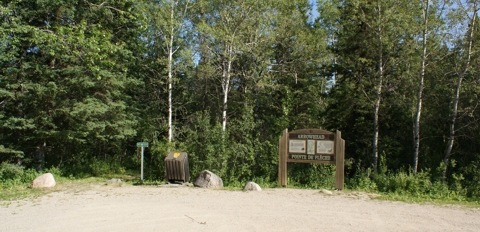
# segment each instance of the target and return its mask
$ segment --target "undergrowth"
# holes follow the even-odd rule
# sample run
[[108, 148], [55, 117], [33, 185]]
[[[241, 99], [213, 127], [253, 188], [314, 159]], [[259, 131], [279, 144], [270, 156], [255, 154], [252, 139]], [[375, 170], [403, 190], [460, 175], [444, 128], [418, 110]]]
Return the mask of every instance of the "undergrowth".
[[[100, 176], [92, 175], [86, 175], [84, 174], [77, 176], [70, 174], [67, 176], [63, 175], [63, 171], [57, 167], [48, 168], [38, 172], [34, 169], [24, 169], [23, 166], [16, 165], [4, 162], [0, 164], [0, 201], [7, 201], [39, 196], [43, 195], [50, 192], [64, 190], [70, 187], [73, 189], [86, 189], [89, 185], [102, 183], [111, 178], [119, 178], [126, 182], [132, 182], [136, 177], [129, 175], [130, 173], [123, 171], [120, 173], [112, 173], [110, 169], [105, 173], [95, 173], [98, 174], [102, 174]], [[53, 188], [43, 189], [35, 189], [31, 188], [31, 184], [34, 179], [45, 173], [50, 173], [54, 176], [57, 186]]]
[[[471, 194], [464, 186], [462, 176], [452, 176], [448, 182], [434, 176], [430, 170], [423, 170], [415, 174], [408, 170], [403, 170], [396, 172], [390, 172], [385, 168], [381, 166], [377, 172], [367, 169], [358, 168], [352, 177], [345, 176], [345, 191], [351, 191], [373, 193], [380, 195], [379, 199], [420, 203], [431, 202], [443, 204], [457, 204], [480, 207], [480, 197]], [[39, 175], [49, 172], [53, 174], [58, 185], [88, 185], [101, 182], [111, 178], [119, 178], [134, 185], [159, 185], [167, 182], [161, 178], [150, 178], [140, 181], [138, 170], [133, 171], [103, 164], [99, 162], [94, 165], [101, 168], [96, 169], [94, 173], [74, 176], [70, 173], [65, 174], [60, 168], [54, 167], [38, 172], [33, 169], [25, 169], [21, 166], [7, 163], [0, 164], [0, 200], [9, 200], [20, 199], [43, 194], [47, 191], [57, 191], [55, 190], [40, 190], [30, 188], [31, 182]], [[315, 189], [334, 189], [335, 183], [335, 165], [318, 165], [310, 164], [310, 168], [298, 168], [293, 164], [289, 169], [288, 188]], [[248, 181], [252, 181], [258, 184], [263, 188], [279, 188], [277, 180], [269, 177], [254, 177], [250, 179], [244, 178], [235, 179], [231, 178], [224, 181], [225, 189], [232, 190], [241, 190]], [[193, 182], [196, 174], [191, 172], [191, 182]], [[116, 173], [110, 168], [104, 167], [113, 167], [121, 172]]]

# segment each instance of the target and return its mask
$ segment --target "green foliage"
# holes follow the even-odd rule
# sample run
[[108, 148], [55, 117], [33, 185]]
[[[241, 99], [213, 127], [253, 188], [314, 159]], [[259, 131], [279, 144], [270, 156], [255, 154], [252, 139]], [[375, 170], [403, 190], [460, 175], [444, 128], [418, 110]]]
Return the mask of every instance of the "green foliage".
[[379, 192], [394, 193], [406, 194], [417, 195], [428, 194], [432, 192], [432, 184], [430, 180], [430, 176], [428, 172], [420, 172], [415, 175], [410, 172], [401, 171], [395, 174], [380, 174], [374, 176], [374, 180], [377, 184], [377, 188]]
[[[22, 158], [24, 157], [24, 153], [21, 151], [11, 149], [7, 148], [6, 148], [2, 145], [0, 145], [0, 154], [2, 154], [2, 158], [6, 160], [1, 160], [0, 158], [0, 161], [10, 161], [14, 159]], [[3, 158], [5, 155], [6, 154], [10, 156], [6, 158]]]
[[[462, 178], [455, 178], [459, 180], [460, 180], [461, 185], [459, 186], [465, 186], [466, 196], [478, 200], [476, 201], [480, 200], [480, 159], [477, 159], [477, 160], [471, 163], [466, 167], [463, 168], [463, 172], [465, 176]], [[455, 185], [459, 185], [458, 181]], [[479, 155], [476, 156], [479, 157]]]
[[[30, 168], [23, 171], [21, 182], [25, 184], [31, 184], [34, 179], [38, 177], [41, 173], [38, 172], [34, 169]], [[53, 172], [52, 174], [56, 177], [60, 177], [60, 176], [59, 172]], [[50, 172], [51, 169], [46, 169], [44, 173], [46, 173]], [[55, 168], [52, 168], [52, 170], [55, 170]]]
[[15, 185], [29, 185], [36, 178], [43, 173], [52, 173], [56, 177], [61, 177], [61, 171], [58, 167], [53, 167], [45, 169], [44, 171], [40, 173], [36, 171], [36, 170], [32, 168], [26, 169], [22, 166], [4, 162], [0, 164], [0, 186], [7, 187], [11, 187]]
[[457, 177], [457, 180], [451, 185], [446, 184], [439, 180], [432, 180], [433, 178], [429, 170], [423, 170], [414, 175], [412, 170], [407, 171], [403, 170], [393, 173], [389, 172], [383, 173], [376, 173], [371, 171], [371, 169], [361, 169], [356, 171], [356, 175], [346, 180], [346, 184], [348, 189], [372, 192], [378, 192], [386, 195], [386, 199], [401, 199], [401, 196], [409, 196], [406, 198], [417, 199], [422, 198], [432, 200], [436, 199], [441, 200], [462, 201], [466, 200], [466, 195], [460, 184], [462, 177]]
[[[425, 74], [419, 160], [419, 174], [413, 175], [409, 168], [412, 162], [412, 132], [421, 56], [422, 15], [420, 2], [384, 0], [367, 1], [349, 0], [342, 1], [318, 0], [320, 16], [315, 20], [309, 20], [310, 1], [189, 1], [188, 11], [180, 11], [188, 1], [177, 1], [173, 20], [170, 13], [173, 1], [3, 1], [0, 10], [0, 176], [2, 182], [25, 184], [35, 176], [34, 165], [41, 162], [51, 169], [43, 170], [74, 178], [120, 174], [132, 171], [139, 177], [140, 153], [134, 143], [148, 140], [151, 145], [145, 151], [145, 178], [153, 184], [164, 178], [164, 157], [169, 151], [178, 150], [188, 152], [192, 178], [205, 168], [215, 172], [230, 186], [241, 187], [244, 182], [253, 180], [268, 186], [276, 186], [278, 167], [278, 139], [283, 129], [321, 128], [332, 131], [340, 130], [346, 142], [346, 186], [350, 189], [432, 198], [478, 199], [480, 195], [479, 167], [480, 141], [478, 69], [470, 68], [465, 74], [459, 100], [455, 142], [449, 162], [443, 163], [451, 104], [458, 75], [451, 71], [464, 67], [470, 29], [466, 27], [472, 2], [441, 8], [440, 1], [430, 1], [427, 69]], [[289, 164], [290, 183], [298, 187], [329, 188], [333, 186], [335, 167], [327, 165]], [[372, 170], [373, 107], [376, 97], [380, 98], [378, 150], [380, 156], [378, 170]], [[172, 91], [174, 141], [167, 143], [169, 106], [169, 83], [173, 84]], [[478, 60], [478, 44], [473, 43], [472, 61]], [[227, 129], [222, 129], [223, 109], [227, 109]], [[377, 97], [380, 73], [383, 79], [381, 93]], [[463, 30], [452, 37], [448, 28]], [[174, 35], [174, 42], [170, 44], [168, 38]], [[169, 64], [169, 50], [173, 53]], [[228, 104], [223, 103], [228, 94]]]
[[334, 189], [335, 185], [335, 174], [336, 170], [335, 165], [306, 164], [299, 164], [293, 163], [288, 165], [289, 167], [288, 174], [289, 180], [289, 185], [300, 187], [314, 188], [315, 189], [321, 188]]
[[52, 165], [52, 167], [44, 169], [43, 172], [46, 173], [50, 173], [54, 176], [60, 177], [63, 176], [63, 171], [58, 167], [53, 167]]
[[364, 169], [357, 166], [357, 171], [356, 171], [354, 176], [349, 178], [348, 176], [345, 180], [346, 188], [351, 189], [369, 192], [373, 192], [377, 190], [377, 185], [375, 181], [373, 181], [372, 176], [372, 171], [370, 168]]
[[190, 169], [192, 175], [196, 175], [206, 169], [215, 173], [224, 179], [226, 179], [228, 167], [227, 164], [230, 149], [227, 149], [227, 142], [224, 138], [228, 137], [228, 132], [223, 132], [220, 124], [211, 125], [209, 116], [207, 114], [197, 113], [190, 126], [183, 132], [181, 137], [185, 137], [184, 143], [189, 156], [189, 163], [192, 168]]
[[130, 45], [136, 44], [140, 22], [136, 20], [136, 12], [132, 1], [109, 2], [107, 7], [98, 7], [94, 4], [80, 1], [61, 1], [56, 4], [48, 2], [15, 1], [2, 5], [2, 9], [9, 13], [2, 14], [1, 40], [5, 42], [0, 50], [0, 75], [3, 79], [0, 83], [0, 127], [2, 131], [0, 143], [14, 151], [23, 152], [26, 158], [33, 158], [33, 154], [41, 144], [46, 145], [47, 163], [54, 164], [77, 162], [83, 159], [70, 154], [101, 152], [113, 154], [122, 152], [126, 147], [125, 141], [136, 135], [137, 118], [131, 113], [132, 108], [125, 103], [130, 98], [125, 93], [126, 86], [131, 87], [134, 79], [128, 72], [129, 63], [134, 60]]
[[276, 179], [277, 163], [278, 156], [276, 153], [277, 149], [268, 141], [262, 143], [255, 132], [255, 126], [251, 112], [243, 116], [242, 120], [237, 121], [233, 120], [229, 129], [224, 132], [220, 124], [212, 125], [210, 118], [207, 113], [197, 113], [187, 128], [181, 132], [179, 138], [184, 138], [181, 144], [188, 153], [191, 175], [195, 176], [201, 171], [206, 169], [215, 173], [223, 179], [225, 184], [228, 185], [240, 182], [249, 181], [256, 177], [261, 177], [268, 182]]
[[125, 169], [118, 161], [112, 160], [105, 161], [97, 158], [93, 158], [89, 163], [90, 174], [96, 177], [113, 175], [114, 174], [120, 174], [120, 175], [125, 173]]
[[0, 164], [0, 198], [4, 191], [20, 188], [24, 188], [30, 185], [33, 180], [40, 174], [34, 170], [36, 169], [26, 169], [22, 166], [17, 165], [4, 162]]
[[5, 162], [4, 162], [0, 164], [0, 180], [5, 181], [20, 181], [22, 178], [24, 171], [24, 167], [22, 166], [12, 164]]
[[[179, 145], [177, 149], [173, 143], [169, 143], [165, 141], [156, 141], [155, 143], [151, 144], [149, 154], [145, 158], [145, 164], [146, 169], [144, 171], [145, 175], [145, 179], [154, 180], [164, 180], [165, 175], [164, 161], [170, 151], [185, 151], [182, 145]], [[137, 150], [137, 158], [140, 158], [141, 152], [139, 147]], [[138, 159], [137, 164], [140, 168], [140, 159]], [[190, 161], [190, 156], [189, 159]]]

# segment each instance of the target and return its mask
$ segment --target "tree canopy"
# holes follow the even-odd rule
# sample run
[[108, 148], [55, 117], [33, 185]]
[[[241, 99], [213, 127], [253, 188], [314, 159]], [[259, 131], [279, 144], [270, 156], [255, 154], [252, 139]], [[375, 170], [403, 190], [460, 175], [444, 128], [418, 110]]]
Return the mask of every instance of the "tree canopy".
[[[479, 5], [477, 0], [361, 1], [305, 0], [256, 1], [248, 0], [159, 0], [155, 1], [69, 0], [2, 0], [0, 12], [0, 162], [32, 167], [59, 167], [71, 174], [95, 174], [101, 169], [116, 171], [138, 167], [139, 159], [136, 142], [147, 141], [152, 144], [146, 155], [149, 178], [163, 178], [163, 158], [170, 149], [188, 151], [192, 172], [209, 169], [221, 175], [227, 183], [256, 178], [271, 182], [277, 179], [278, 139], [284, 129], [320, 128], [333, 131], [340, 130], [346, 142], [346, 174], [353, 177], [369, 170], [382, 173], [410, 172], [430, 172], [432, 181], [440, 179], [447, 183], [459, 183], [471, 195], [480, 194], [480, 170], [479, 74]], [[291, 165], [292, 179], [302, 184], [318, 181], [317, 177], [332, 168], [313, 165]]]

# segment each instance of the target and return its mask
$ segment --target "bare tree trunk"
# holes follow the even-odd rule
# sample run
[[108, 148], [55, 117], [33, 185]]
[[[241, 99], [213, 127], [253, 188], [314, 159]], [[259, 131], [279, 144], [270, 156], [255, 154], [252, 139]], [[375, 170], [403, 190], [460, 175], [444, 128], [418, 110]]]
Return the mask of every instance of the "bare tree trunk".
[[168, 142], [172, 142], [173, 138], [173, 125], [172, 121], [173, 107], [172, 103], [173, 79], [173, 67], [172, 69], [173, 63], [173, 56], [174, 50], [173, 52], [174, 31], [174, 27], [173, 23], [174, 19], [174, 8], [175, 2], [171, 0], [170, 24], [171, 22], [170, 32], [170, 36], [168, 44]]
[[[169, 45], [168, 58], [168, 142], [172, 142], [173, 138], [173, 125], [172, 121], [173, 107], [172, 101], [173, 81], [173, 76], [172, 72], [173, 72], [172, 68], [173, 62], [173, 52], [172, 48], [173, 44], [173, 33], [170, 37]], [[172, 14], [173, 12], [173, 7], [172, 9]]]
[[227, 111], [228, 95], [230, 88], [230, 80], [231, 76], [230, 71], [231, 73], [232, 54], [233, 50], [231, 45], [226, 48], [228, 54], [227, 55], [228, 59], [226, 65], [228, 67], [224, 67], [224, 69], [222, 75], [222, 88], [224, 96], [223, 102], [222, 121], [222, 130], [224, 131], [226, 130], [227, 118]]
[[382, 39], [381, 16], [381, 8], [378, 4], [378, 18], [379, 22], [378, 27], [378, 39], [379, 45], [378, 54], [379, 64], [378, 62], [379, 71], [378, 80], [378, 84], [376, 92], [376, 100], [374, 106], [374, 120], [373, 151], [373, 155], [374, 161], [373, 162], [374, 170], [377, 170], [378, 162], [378, 148], [379, 126], [379, 110], [381, 102], [381, 98], [383, 82], [383, 43]]
[[463, 79], [469, 68], [472, 53], [472, 49], [474, 37], [475, 25], [478, 8], [477, 10], [477, 1], [474, 1], [473, 10], [473, 16], [470, 22], [470, 34], [468, 40], [468, 47], [467, 56], [466, 60], [465, 65], [461, 70], [457, 71], [458, 77], [455, 93], [452, 106], [452, 109], [449, 121], [449, 133], [447, 145], [444, 156], [443, 160], [445, 167], [443, 174], [443, 180], [445, 180], [448, 166], [449, 159], [451, 155], [452, 148], [454, 144], [455, 136], [455, 124], [458, 112], [458, 108], [460, 92]]
[[[170, 0], [170, 22], [166, 24], [165, 28], [162, 29], [162, 33], [168, 31], [168, 33], [163, 33], [163, 38], [166, 43], [166, 49], [164, 50], [168, 55], [167, 65], [168, 75], [168, 142], [172, 142], [174, 140], [173, 129], [173, 71], [174, 73], [173, 67], [174, 63], [173, 59], [173, 55], [177, 52], [180, 47], [174, 48], [174, 42], [176, 34], [181, 31], [184, 26], [184, 22], [182, 20], [186, 17], [189, 6], [189, 1], [184, 2], [184, 5], [178, 6], [183, 8], [179, 11], [175, 12], [175, 8], [177, 4], [180, 4], [180, 1]], [[180, 14], [181, 20], [176, 22], [175, 13]]]
[[[182, 30], [183, 26], [183, 22], [180, 22], [180, 26], [175, 26], [175, 5], [180, 2], [178, 1], [171, 0], [170, 23], [169, 33], [170, 35], [168, 39], [167, 49], [168, 55], [168, 66], [167, 64], [168, 72], [168, 142], [172, 142], [174, 138], [173, 133], [173, 95], [173, 56], [179, 48], [178, 47], [174, 49], [174, 39], [176, 33]], [[184, 18], [187, 13], [189, 5], [189, 1], [187, 1], [184, 6], [183, 12], [180, 13], [183, 14], [182, 18]], [[166, 35], [164, 40], [167, 40]]]
[[425, 5], [422, 10], [423, 10], [423, 20], [424, 26], [422, 34], [422, 57], [420, 74], [419, 85], [417, 95], [417, 108], [414, 126], [414, 154], [413, 171], [416, 175], [418, 168], [418, 162], [420, 142], [420, 120], [421, 116], [423, 95], [424, 83], [425, 72], [426, 68], [427, 48], [428, 21], [429, 0], [424, 1]]

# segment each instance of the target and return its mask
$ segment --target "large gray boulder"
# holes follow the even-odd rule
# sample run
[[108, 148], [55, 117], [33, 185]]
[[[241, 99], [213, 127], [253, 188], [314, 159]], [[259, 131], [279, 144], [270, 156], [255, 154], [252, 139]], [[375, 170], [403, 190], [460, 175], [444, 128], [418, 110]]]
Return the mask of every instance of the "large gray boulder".
[[262, 191], [261, 187], [257, 184], [254, 182], [249, 182], [244, 186], [244, 190], [247, 191]]
[[46, 173], [42, 175], [33, 180], [32, 184], [32, 188], [44, 188], [55, 187], [56, 183], [56, 182], [52, 174], [50, 173]]
[[215, 174], [210, 171], [206, 170], [204, 170], [196, 177], [194, 182], [194, 186], [203, 188], [207, 188], [214, 189], [223, 188], [223, 183], [222, 179]]

